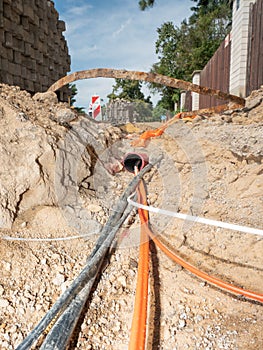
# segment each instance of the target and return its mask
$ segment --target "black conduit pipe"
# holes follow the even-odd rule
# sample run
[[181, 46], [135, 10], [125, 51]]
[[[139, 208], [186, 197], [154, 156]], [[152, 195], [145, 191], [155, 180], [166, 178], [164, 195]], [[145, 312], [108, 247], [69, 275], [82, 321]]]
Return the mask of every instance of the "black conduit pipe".
[[[60, 297], [51, 308], [34, 329], [29, 334], [15, 350], [28, 350], [50, 324], [57, 315], [62, 314], [76, 297], [85, 287], [89, 281], [93, 279], [100, 267], [99, 263], [103, 260], [105, 247], [109, 248], [119, 227], [117, 223], [122, 222], [123, 214], [128, 205], [127, 199], [135, 190], [139, 182], [142, 178], [153, 166], [161, 161], [162, 157], [161, 155], [153, 164], [149, 164], [141, 170], [139, 174], [133, 178], [133, 179], [127, 187], [114, 209], [105, 226], [104, 226], [93, 250], [87, 261], [86, 265], [71, 285]], [[59, 350], [63, 350], [66, 348], [58, 347]]]
[[139, 171], [142, 170], [149, 162], [149, 160], [147, 154], [141, 153], [129, 153], [125, 155], [123, 161], [123, 165], [126, 170], [132, 173], [134, 173], [134, 170], [136, 166]]

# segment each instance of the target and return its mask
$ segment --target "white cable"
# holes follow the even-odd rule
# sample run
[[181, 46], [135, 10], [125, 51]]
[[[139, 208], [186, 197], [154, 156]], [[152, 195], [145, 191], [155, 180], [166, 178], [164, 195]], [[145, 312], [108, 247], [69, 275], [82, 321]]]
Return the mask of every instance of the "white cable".
[[218, 221], [195, 216], [174, 212], [150, 206], [148, 206], [132, 201], [131, 197], [135, 195], [133, 193], [132, 195], [128, 197], [127, 201], [132, 205], [138, 208], [147, 210], [147, 211], [164, 215], [173, 217], [184, 220], [201, 223], [208, 225], [215, 226], [232, 230], [263, 236], [263, 230], [234, 224]]
[[38, 242], [42, 242], [57, 241], [61, 241], [72, 240], [82, 238], [84, 238], [91, 235], [91, 233], [83, 235], [78, 235], [66, 237], [50, 238], [34, 238], [16, 237], [6, 236], [0, 237], [0, 239], [12, 241], [21, 241]]

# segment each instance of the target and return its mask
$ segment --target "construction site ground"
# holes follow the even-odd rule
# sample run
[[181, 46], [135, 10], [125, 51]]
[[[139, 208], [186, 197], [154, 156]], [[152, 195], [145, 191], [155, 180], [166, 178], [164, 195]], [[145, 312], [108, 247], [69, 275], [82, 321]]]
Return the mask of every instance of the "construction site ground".
[[[146, 148], [133, 148], [131, 143], [141, 132], [161, 124], [141, 124], [113, 127], [105, 123], [95, 123], [82, 116], [78, 116], [63, 103], [58, 103], [52, 93], [32, 97], [18, 88], [0, 85], [0, 188], [2, 217], [0, 235], [0, 349], [15, 349], [40, 320], [82, 269], [93, 246], [114, 205], [134, 175], [121, 169], [121, 159], [129, 151], [146, 153], [152, 161], [162, 154], [163, 160], [144, 177], [147, 188], [149, 204], [156, 207], [211, 219], [262, 229], [263, 205], [263, 89], [254, 92], [247, 99], [245, 108], [210, 116], [198, 116], [192, 121], [179, 121], [170, 126], [162, 136], [149, 141]], [[173, 262], [151, 243], [150, 299], [147, 338], [147, 349], [163, 350], [206, 349], [259, 350], [263, 347], [262, 317], [262, 304], [221, 290], [203, 281]], [[135, 209], [119, 232], [114, 245], [111, 249], [71, 342], [70, 349], [123, 350], [128, 348], [136, 285], [140, 227], [138, 216]], [[150, 213], [150, 224], [155, 234], [162, 237], [174, 251], [198, 268], [225, 281], [259, 293], [263, 293], [263, 269], [262, 264], [263, 240], [262, 236], [185, 221]], [[57, 178], [63, 173], [59, 143], [83, 123], [88, 123], [88, 131], [100, 146], [86, 143], [81, 159], [75, 164], [78, 181], [74, 188], [84, 213], [74, 220], [60, 195], [64, 190]], [[3, 237], [38, 239], [68, 237], [79, 234], [87, 236], [83, 238], [47, 242], [43, 241], [9, 240]]]

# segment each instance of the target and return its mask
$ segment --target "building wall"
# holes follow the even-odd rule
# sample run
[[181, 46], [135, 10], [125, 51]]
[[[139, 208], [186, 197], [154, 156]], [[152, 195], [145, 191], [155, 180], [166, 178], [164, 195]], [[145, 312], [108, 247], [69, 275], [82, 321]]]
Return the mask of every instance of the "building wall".
[[[53, 1], [45, 0], [0, 0], [0, 82], [18, 86], [32, 93], [41, 92], [45, 91], [56, 81], [67, 74], [70, 70], [70, 57], [68, 51], [67, 43], [63, 35], [65, 28], [65, 23], [59, 19], [58, 13], [54, 7]], [[59, 95], [61, 100], [67, 100], [67, 92], [65, 88]]]
[[[263, 31], [262, 23], [263, 17], [263, 0], [234, 0], [233, 4], [232, 27], [231, 33], [225, 39], [201, 72], [200, 79], [200, 85], [211, 88], [242, 97], [248, 96], [254, 90], [259, 88], [263, 83], [263, 61], [262, 57], [263, 39], [262, 35]], [[208, 95], [199, 95], [199, 108], [207, 108], [216, 106], [228, 102]], [[186, 94], [185, 108], [188, 110], [195, 110], [197, 105], [195, 101], [191, 100], [189, 94]], [[193, 75], [193, 83], [195, 82]]]
[[260, 88], [263, 83], [263, 0], [257, 0], [255, 4], [250, 3], [250, 16], [249, 33], [248, 56], [247, 69], [246, 92], [246, 96], [250, 95], [252, 91]]
[[[199, 108], [199, 97], [200, 95], [198, 93], [192, 92], [192, 110], [198, 110]], [[193, 84], [200, 85], [200, 75], [201, 71], [197, 70], [199, 71], [194, 71], [192, 75], [192, 80]]]
[[233, 4], [233, 8], [232, 27], [231, 36], [232, 46], [231, 50], [230, 73], [230, 82], [229, 93], [243, 97], [247, 96], [246, 95], [246, 84], [247, 62], [248, 39], [249, 27], [249, 15], [250, 3], [255, 2], [255, 0], [235, 0]]
[[129, 122], [135, 122], [136, 120], [136, 113], [134, 109], [134, 103], [125, 100], [119, 99], [115, 99], [117, 100], [110, 101], [110, 102], [107, 106], [106, 115], [107, 113], [107, 121], [114, 124], [125, 124]]

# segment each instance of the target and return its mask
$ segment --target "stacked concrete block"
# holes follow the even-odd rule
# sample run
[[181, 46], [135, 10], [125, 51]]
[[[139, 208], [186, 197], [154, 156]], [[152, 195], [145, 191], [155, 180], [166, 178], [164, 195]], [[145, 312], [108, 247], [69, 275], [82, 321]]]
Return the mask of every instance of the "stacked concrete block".
[[[67, 74], [70, 70], [70, 57], [68, 51], [67, 43], [63, 35], [65, 28], [65, 23], [59, 19], [58, 13], [54, 7], [53, 1], [45, 0], [0, 0], [0, 7], [0, 82], [12, 85], [17, 85], [33, 94], [37, 92], [44, 92], [56, 81]], [[68, 95], [68, 89], [63, 89], [59, 94], [59, 98], [64, 101], [67, 101]]]

